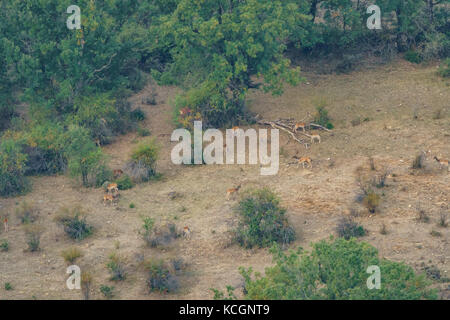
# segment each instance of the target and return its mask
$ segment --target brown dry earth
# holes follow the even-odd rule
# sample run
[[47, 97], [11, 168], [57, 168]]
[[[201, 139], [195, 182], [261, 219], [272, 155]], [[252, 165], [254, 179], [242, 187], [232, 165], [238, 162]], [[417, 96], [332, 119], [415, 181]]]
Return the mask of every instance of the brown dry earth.
[[[253, 266], [259, 272], [273, 263], [268, 249], [246, 250], [230, 243], [230, 231], [237, 220], [233, 208], [237, 200], [225, 201], [225, 190], [242, 183], [244, 190], [257, 187], [268, 187], [278, 193], [288, 211], [287, 216], [299, 236], [291, 248], [301, 246], [308, 249], [310, 243], [326, 238], [335, 233], [337, 221], [353, 209], [360, 214], [354, 218], [369, 231], [363, 239], [378, 248], [381, 256], [397, 261], [403, 261], [420, 272], [423, 265], [438, 267], [443, 277], [450, 277], [449, 227], [443, 228], [436, 225], [441, 212], [449, 214], [450, 190], [450, 173], [440, 169], [432, 156], [450, 158], [450, 104], [449, 83], [436, 76], [436, 66], [414, 66], [402, 60], [370, 70], [344, 75], [319, 75], [306, 72], [307, 81], [294, 88], [288, 88], [280, 98], [253, 91], [249, 98], [250, 109], [267, 119], [284, 117], [304, 118], [307, 112], [314, 113], [314, 101], [325, 100], [335, 128], [332, 133], [320, 133], [323, 141], [307, 150], [280, 132], [280, 170], [276, 176], [260, 176], [259, 165], [199, 166], [176, 166], [170, 161], [172, 124], [171, 102], [178, 90], [170, 87], [158, 87], [157, 106], [141, 105], [142, 98], [148, 94], [150, 87], [130, 99], [136, 107], [141, 107], [147, 114], [146, 126], [162, 147], [157, 169], [164, 175], [161, 180], [136, 186], [130, 190], [122, 191], [118, 206], [103, 206], [102, 201], [103, 191], [99, 189], [84, 189], [66, 176], [33, 178], [33, 192], [25, 196], [0, 200], [2, 212], [10, 215], [10, 233], [0, 233], [0, 239], [7, 239], [10, 244], [9, 252], [0, 252], [0, 299], [82, 299], [81, 291], [66, 289], [66, 265], [60, 252], [72, 246], [78, 246], [84, 254], [76, 263], [93, 274], [94, 284], [92, 298], [101, 300], [100, 285], [114, 285], [117, 299], [212, 299], [211, 288], [224, 289], [226, 285], [239, 286], [243, 283], [237, 268]], [[186, 273], [182, 278], [180, 291], [175, 294], [148, 293], [145, 272], [141, 265], [141, 260], [180, 257], [187, 263]], [[192, 231], [191, 240], [177, 239], [165, 248], [147, 248], [139, 234], [142, 224], [141, 216], [152, 216], [158, 225], [173, 221], [180, 229], [187, 224]], [[378, 191], [383, 194], [379, 212], [370, 216], [355, 200], [359, 190], [356, 180], [356, 169], [362, 166], [367, 174], [379, 174], [386, 170], [392, 172], [386, 187]], [[95, 234], [79, 243], [69, 240], [54, 220], [60, 208], [80, 205], [89, 213], [88, 221], [95, 226]], [[14, 214], [15, 208], [23, 201], [36, 204], [40, 211], [38, 223], [46, 228], [41, 241], [42, 251], [35, 253], [27, 252], [23, 228]], [[118, 138], [116, 142], [104, 148], [113, 169], [122, 167], [138, 142], [146, 139], [131, 133]], [[128, 277], [124, 282], [111, 282], [106, 265], [109, 254], [115, 250], [126, 258]], [[314, 166], [312, 170], [287, 166], [295, 154], [312, 157]], [[411, 169], [412, 160], [421, 151], [427, 151], [426, 169], [416, 172]], [[417, 221], [417, 207], [426, 211], [430, 218], [429, 224]], [[448, 283], [434, 284], [448, 300]], [[376, 171], [369, 170], [369, 156], [374, 158]], [[350, 123], [358, 117], [367, 120], [356, 126]], [[170, 201], [168, 194], [174, 191], [181, 195]], [[380, 234], [382, 224], [387, 225], [388, 235]], [[5, 291], [5, 282], [10, 282], [15, 290]], [[442, 110], [440, 119], [434, 119], [438, 109]], [[440, 236], [430, 235], [431, 230], [440, 232]], [[135, 203], [135, 208], [129, 209], [129, 203]]]

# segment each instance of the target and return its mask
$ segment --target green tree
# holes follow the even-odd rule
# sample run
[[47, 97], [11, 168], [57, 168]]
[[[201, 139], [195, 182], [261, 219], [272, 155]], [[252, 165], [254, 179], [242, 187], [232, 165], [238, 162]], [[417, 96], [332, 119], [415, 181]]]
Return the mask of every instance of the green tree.
[[66, 150], [68, 161], [68, 167], [70, 175], [74, 177], [81, 177], [82, 184], [86, 187], [95, 186], [100, 186], [103, 182], [107, 180], [109, 174], [105, 164], [106, 162], [105, 157], [100, 148], [97, 147], [90, 138], [89, 133], [86, 129], [76, 126], [71, 126], [68, 131], [67, 135], [68, 143]]
[[[313, 244], [311, 252], [303, 251], [300, 247], [297, 252], [284, 253], [278, 248], [273, 248], [275, 266], [267, 268], [264, 276], [249, 269], [240, 268], [245, 281], [246, 299], [332, 299], [345, 300], [362, 299], [366, 300], [379, 299], [436, 299], [436, 291], [429, 288], [429, 283], [423, 275], [416, 275], [412, 268], [402, 263], [393, 262], [378, 257], [378, 251], [372, 246], [364, 242], [359, 242], [354, 239], [347, 240], [340, 238], [336, 239], [324, 240]], [[379, 266], [381, 271], [381, 288], [369, 290], [366, 283], [369, 275], [366, 271], [370, 265]]]
[[[173, 12], [160, 18], [161, 23], [158, 32], [158, 41], [171, 48], [170, 53], [173, 60], [158, 77], [165, 82], [175, 82], [197, 91], [201, 89], [199, 104], [188, 106], [202, 113], [204, 120], [214, 125], [222, 125], [232, 120], [228, 113], [235, 115], [241, 113], [245, 95], [248, 89], [257, 86], [252, 81], [252, 76], [257, 76], [263, 79], [262, 88], [275, 94], [281, 94], [284, 81], [295, 85], [299, 80], [299, 68], [290, 68], [290, 60], [282, 55], [286, 49], [286, 42], [289, 35], [295, 27], [298, 19], [308, 19], [308, 17], [299, 15], [295, 1], [267, 0], [250, 0], [246, 1], [230, 0], [208, 0], [200, 2], [189, 0], [180, 0]], [[214, 116], [217, 112], [221, 117]]]
[[0, 145], [0, 196], [14, 196], [22, 193], [28, 190], [29, 184], [28, 180], [25, 176], [27, 156], [23, 154], [20, 145], [11, 139], [4, 139]]

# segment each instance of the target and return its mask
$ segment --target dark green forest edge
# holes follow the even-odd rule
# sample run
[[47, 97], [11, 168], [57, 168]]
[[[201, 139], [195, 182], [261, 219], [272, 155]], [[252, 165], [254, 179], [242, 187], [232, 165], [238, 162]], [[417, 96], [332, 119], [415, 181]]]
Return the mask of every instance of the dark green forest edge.
[[[345, 72], [360, 52], [371, 51], [387, 61], [398, 54], [415, 64], [440, 59], [441, 65], [437, 76], [448, 77], [450, 73], [450, 29], [448, 0], [382, 0], [378, 1], [314, 0], [85, 0], [11, 0], [0, 2], [0, 196], [7, 197], [20, 195], [32, 190], [28, 176], [68, 174], [86, 187], [98, 187], [113, 178], [101, 146], [113, 142], [115, 137], [133, 130], [140, 130], [139, 122], [146, 117], [142, 110], [133, 108], [126, 99], [152, 81], [165, 85], [176, 85], [184, 90], [173, 102], [175, 123], [179, 126], [190, 128], [194, 119], [201, 119], [206, 126], [221, 127], [253, 121], [246, 108], [246, 94], [250, 88], [280, 95], [284, 85], [295, 85], [303, 80], [299, 68], [290, 62], [293, 56], [316, 57], [321, 60], [331, 56], [342, 58], [341, 71]], [[287, 254], [273, 248], [276, 265], [268, 269], [265, 277], [252, 277], [252, 270], [243, 270], [246, 297], [269, 299], [351, 299], [394, 298], [417, 299], [434, 298], [435, 294], [427, 289], [428, 283], [405, 265], [379, 259], [376, 250], [365, 243], [342, 239], [315, 244], [310, 254], [301, 251]], [[128, 183], [147, 181], [156, 175], [157, 146], [152, 141], [138, 147], [129, 164], [141, 173]], [[380, 265], [386, 286], [379, 290], [364, 290], [367, 263]], [[379, 5], [382, 15], [382, 30], [369, 30], [366, 25], [367, 17], [366, 8], [372, 4]], [[81, 8], [81, 30], [70, 30], [66, 27], [67, 7], [73, 4]], [[216, 290], [216, 298], [235, 297], [230, 287], [229, 296]], [[242, 234], [240, 240], [248, 245], [253, 240]], [[283, 237], [293, 237], [289, 230], [284, 230]], [[280, 236], [268, 237], [267, 244]]]

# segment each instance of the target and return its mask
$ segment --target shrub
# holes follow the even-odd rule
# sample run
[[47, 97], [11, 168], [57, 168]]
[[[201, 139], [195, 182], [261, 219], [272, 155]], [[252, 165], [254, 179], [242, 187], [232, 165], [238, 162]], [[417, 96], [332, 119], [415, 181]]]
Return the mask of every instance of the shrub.
[[27, 192], [30, 188], [28, 179], [25, 177], [27, 156], [22, 151], [19, 145], [11, 139], [2, 139], [0, 146], [0, 196], [15, 196]]
[[150, 136], [151, 133], [150, 130], [146, 129], [147, 128], [138, 127], [137, 130], [137, 134], [142, 137], [145, 137]]
[[329, 116], [328, 115], [328, 111], [326, 110], [324, 105], [320, 105], [316, 107], [316, 113], [314, 116], [314, 123], [318, 124], [324, 127], [329, 129], [333, 129], [334, 127]]
[[82, 293], [84, 297], [85, 300], [89, 300], [90, 298], [90, 294], [93, 281], [93, 277], [91, 273], [87, 271], [81, 273], [81, 285]]
[[100, 292], [108, 299], [112, 299], [114, 296], [114, 286], [110, 286], [102, 285], [100, 288]]
[[179, 281], [178, 277], [172, 272], [169, 269], [162, 260], [157, 262], [148, 262], [147, 267], [149, 274], [147, 282], [148, 287], [150, 292], [157, 291], [161, 293], [171, 293], [176, 291], [179, 287]]
[[441, 212], [439, 218], [438, 225], [441, 227], [446, 228], [448, 225], [447, 219], [447, 215], [443, 212]]
[[146, 115], [145, 115], [144, 111], [141, 110], [143, 109], [137, 108], [131, 112], [130, 115], [133, 120], [138, 121], [142, 121], [146, 119]]
[[417, 221], [424, 223], [428, 223], [430, 220], [429, 216], [428, 215], [425, 211], [424, 209], [420, 208], [417, 209], [418, 212]]
[[40, 226], [34, 225], [26, 225], [24, 230], [25, 232], [26, 242], [28, 245], [28, 250], [31, 252], [35, 252], [40, 250], [40, 239], [43, 232], [43, 230]]
[[134, 186], [133, 182], [129, 176], [125, 174], [123, 175], [115, 181], [117, 183], [119, 190], [125, 190], [130, 189]]
[[286, 210], [280, 206], [278, 197], [268, 189], [260, 189], [250, 193], [240, 201], [237, 210], [240, 217], [240, 221], [235, 233], [236, 241], [242, 246], [246, 248], [251, 248], [255, 246], [262, 247], [266, 247], [270, 245], [274, 242], [285, 244], [292, 242], [295, 238], [295, 232], [293, 228], [289, 226], [285, 214]]
[[417, 155], [413, 161], [412, 166], [413, 169], [422, 169], [426, 166], [424, 166], [425, 159], [425, 155], [422, 153], [421, 153]]
[[131, 209], [135, 208], [135, 204], [134, 203], [130, 203], [129, 206], [130, 210]]
[[[276, 263], [273, 267], [266, 268], [264, 276], [256, 274], [252, 278], [252, 269], [240, 269], [245, 281], [246, 299], [293, 300], [302, 299], [315, 300], [410, 300], [437, 299], [436, 290], [429, 287], [431, 283], [422, 275], [417, 275], [412, 268], [404, 264], [379, 258], [377, 249], [365, 242], [359, 242], [355, 239], [346, 240], [342, 238], [326, 240], [312, 244], [312, 252], [304, 251], [300, 248], [297, 252], [284, 253], [278, 248], [271, 249]], [[379, 266], [382, 276], [382, 284], [380, 289], [368, 291], [367, 284], [368, 275], [365, 270], [371, 265]]]
[[365, 235], [366, 233], [365, 229], [361, 226], [359, 225], [350, 218], [348, 217], [344, 217], [339, 220], [337, 227], [337, 232], [338, 236], [347, 240], [348, 240], [353, 237], [361, 237]]
[[71, 126], [68, 133], [68, 138], [66, 152], [68, 159], [68, 166], [69, 172], [72, 177], [81, 177], [81, 179], [83, 186], [88, 187], [94, 186], [99, 187], [112, 176], [111, 172], [107, 169], [106, 163], [106, 159], [100, 148], [98, 148], [90, 138], [87, 130], [81, 127]]
[[407, 51], [404, 56], [405, 60], [406, 60], [412, 63], [419, 64], [423, 61], [423, 59], [419, 53], [414, 51], [410, 51], [412, 50], [408, 51]]
[[76, 260], [77, 259], [82, 256], [82, 254], [81, 250], [75, 247], [72, 247], [68, 249], [63, 251], [61, 254], [65, 261], [66, 262], [70, 264], [73, 264]]
[[151, 177], [156, 175], [156, 163], [159, 149], [154, 139], [147, 142], [140, 144], [133, 152], [131, 157], [132, 159], [126, 166], [125, 170], [130, 177], [137, 183], [141, 182], [148, 181]]
[[39, 214], [39, 210], [32, 204], [28, 204], [27, 202], [22, 202], [20, 206], [16, 209], [16, 214], [17, 218], [21, 221], [22, 224], [27, 224], [35, 222], [38, 218]]
[[13, 285], [12, 287], [11, 283], [7, 282], [4, 284], [4, 289], [7, 291], [9, 291], [13, 290]]
[[371, 190], [369, 190], [365, 195], [362, 201], [363, 205], [368, 209], [369, 213], [375, 213], [379, 205], [380, 201], [380, 196], [373, 191]]
[[443, 77], [450, 77], [450, 58], [446, 58], [441, 64], [438, 71], [439, 75]]
[[56, 219], [64, 228], [64, 230], [69, 237], [75, 240], [80, 241], [92, 234], [94, 228], [86, 222], [86, 213], [79, 207], [72, 208], [74, 209], [64, 208], [62, 209], [60, 215]]
[[152, 247], [156, 247], [165, 246], [171, 243], [175, 239], [179, 237], [179, 233], [176, 228], [175, 224], [170, 223], [166, 225], [159, 227], [153, 227], [153, 224], [148, 232], [146, 228], [144, 222], [144, 239], [148, 246]]
[[126, 279], [125, 261], [124, 258], [115, 253], [112, 253], [109, 257], [109, 261], [107, 264], [107, 266], [111, 275], [111, 280], [116, 281], [121, 281]]
[[7, 252], [9, 249], [9, 244], [8, 240], [4, 239], [2, 240], [0, 240], [0, 251], [5, 252]]

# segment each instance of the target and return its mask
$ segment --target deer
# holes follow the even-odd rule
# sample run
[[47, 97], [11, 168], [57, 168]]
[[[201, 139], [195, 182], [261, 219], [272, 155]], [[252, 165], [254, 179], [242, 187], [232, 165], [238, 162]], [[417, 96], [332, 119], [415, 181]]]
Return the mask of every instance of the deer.
[[302, 131], [305, 131], [306, 124], [302, 122], [300, 123], [296, 123], [293, 129], [294, 134], [298, 129], [300, 129], [301, 127]]
[[300, 166], [301, 163], [304, 169], [305, 167], [305, 165], [309, 165], [312, 169], [312, 161], [310, 157], [300, 157], [297, 161]]
[[101, 147], [101, 143], [100, 139], [95, 139], [95, 143], [97, 147]]
[[241, 187], [241, 184], [240, 184], [235, 188], [233, 188], [227, 189], [227, 200], [230, 200], [230, 198], [232, 195], [237, 193]]
[[186, 225], [183, 229], [183, 237], [186, 239], [190, 239], [191, 235], [191, 232], [189, 227], [187, 226]]
[[439, 163], [441, 170], [444, 166], [445, 167], [449, 168], [449, 160], [443, 159], [442, 158], [440, 159], [436, 156], [433, 158]]
[[187, 107], [180, 109], [179, 112], [180, 115], [183, 116], [190, 114], [192, 110], [188, 107]]
[[118, 187], [117, 183], [111, 183], [107, 185], [107, 190], [108, 194], [113, 193], [118, 193], [119, 190]]
[[5, 217], [3, 222], [4, 226], [4, 231], [7, 233], [9, 229], [8, 223], [8, 219], [9, 218]]
[[113, 195], [107, 194], [106, 193], [103, 197], [104, 206], [106, 206], [107, 201], [110, 201], [111, 204], [113, 204], [115, 199]]
[[321, 138], [319, 134], [312, 134], [311, 137], [311, 144], [313, 144], [316, 139], [320, 144], [321, 142]]

